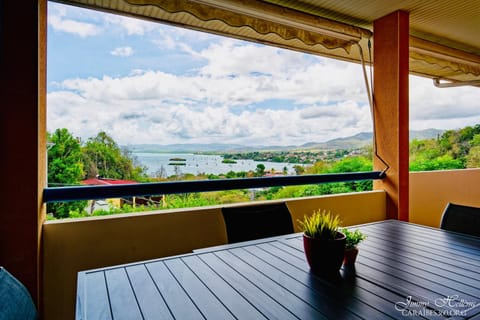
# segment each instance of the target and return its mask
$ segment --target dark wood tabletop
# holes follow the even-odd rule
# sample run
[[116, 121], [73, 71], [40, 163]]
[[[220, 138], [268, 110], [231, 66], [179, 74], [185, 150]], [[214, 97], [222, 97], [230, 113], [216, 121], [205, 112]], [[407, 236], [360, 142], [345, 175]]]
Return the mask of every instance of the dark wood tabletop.
[[257, 319], [480, 319], [480, 238], [462, 235], [446, 231], [392, 220], [358, 226], [368, 237], [359, 247], [360, 252], [354, 268], [343, 267], [336, 276], [317, 276], [310, 272], [304, 254], [301, 234], [297, 234], [211, 248], [185, 255], [79, 272], [78, 279], [76, 314], [77, 319]]

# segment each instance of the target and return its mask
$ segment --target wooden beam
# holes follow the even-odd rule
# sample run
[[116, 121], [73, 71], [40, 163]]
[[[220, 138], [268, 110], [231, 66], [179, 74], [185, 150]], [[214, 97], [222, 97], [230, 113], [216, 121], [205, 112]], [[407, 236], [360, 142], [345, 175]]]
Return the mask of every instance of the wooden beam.
[[0, 263], [27, 287], [38, 306], [40, 294], [40, 245], [43, 211], [42, 191], [45, 186], [45, 62], [46, 30], [46, 0], [28, 0], [24, 1], [2, 1], [0, 11], [0, 71], [0, 143], [2, 151], [0, 170], [2, 197], [0, 208]]
[[374, 157], [374, 170], [383, 170], [386, 166], [383, 161], [390, 167], [386, 172], [386, 178], [381, 181], [374, 181], [374, 189], [384, 189], [387, 193], [387, 218], [408, 221], [409, 199], [409, 90], [408, 86], [409, 66], [409, 16], [407, 12], [397, 11], [374, 21], [374, 121], [376, 136], [377, 153], [379, 157]]

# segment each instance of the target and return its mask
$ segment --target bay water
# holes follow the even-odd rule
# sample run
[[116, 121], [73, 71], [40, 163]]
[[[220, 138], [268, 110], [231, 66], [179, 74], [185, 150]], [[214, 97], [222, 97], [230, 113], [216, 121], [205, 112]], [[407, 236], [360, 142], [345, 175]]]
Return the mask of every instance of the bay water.
[[[201, 173], [218, 175], [225, 174], [230, 171], [238, 172], [245, 171], [255, 171], [258, 164], [264, 164], [266, 172], [273, 169], [277, 172], [282, 172], [286, 166], [288, 174], [295, 174], [294, 166], [297, 164], [262, 161], [255, 161], [247, 159], [235, 160], [237, 163], [222, 163], [224, 157], [217, 155], [210, 155], [186, 153], [138, 153], [134, 152], [133, 155], [137, 160], [140, 165], [147, 167], [147, 172], [150, 176], [154, 176], [161, 172], [166, 177], [177, 174], [186, 174], [188, 173], [196, 175]], [[173, 163], [182, 163], [182, 165], [173, 165]], [[180, 162], [178, 159], [186, 160]]]

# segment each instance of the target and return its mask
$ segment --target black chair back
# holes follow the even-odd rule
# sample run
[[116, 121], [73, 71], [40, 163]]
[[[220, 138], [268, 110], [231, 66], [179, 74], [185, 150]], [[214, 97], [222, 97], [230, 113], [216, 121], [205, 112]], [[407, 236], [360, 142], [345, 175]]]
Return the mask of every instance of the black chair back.
[[285, 203], [275, 203], [277, 204], [258, 205], [222, 208], [222, 211], [227, 230], [228, 242], [233, 243], [293, 233], [293, 225], [290, 213]]
[[480, 236], [480, 208], [450, 203], [448, 203], [443, 213], [441, 221], [441, 229], [477, 236]]

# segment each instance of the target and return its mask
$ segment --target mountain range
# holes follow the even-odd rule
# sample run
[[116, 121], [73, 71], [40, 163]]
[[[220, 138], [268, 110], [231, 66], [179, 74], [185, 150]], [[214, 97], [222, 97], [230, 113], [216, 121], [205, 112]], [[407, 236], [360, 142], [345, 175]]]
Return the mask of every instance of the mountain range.
[[[289, 146], [249, 146], [234, 144], [220, 144], [216, 143], [208, 144], [171, 144], [167, 145], [153, 144], [134, 144], [123, 146], [132, 152], [137, 153], [155, 153], [159, 152], [166, 153], [187, 153], [210, 152], [214, 153], [225, 152], [241, 152], [264, 151], [281, 151], [304, 150], [324, 150], [347, 149], [353, 149], [360, 148], [372, 143], [373, 137], [373, 132], [362, 132], [352, 136], [338, 138], [323, 142], [311, 142], [296, 146], [293, 145]], [[445, 130], [434, 129], [418, 130], [410, 130], [410, 140], [417, 139], [428, 139], [435, 138], [443, 133]]]

